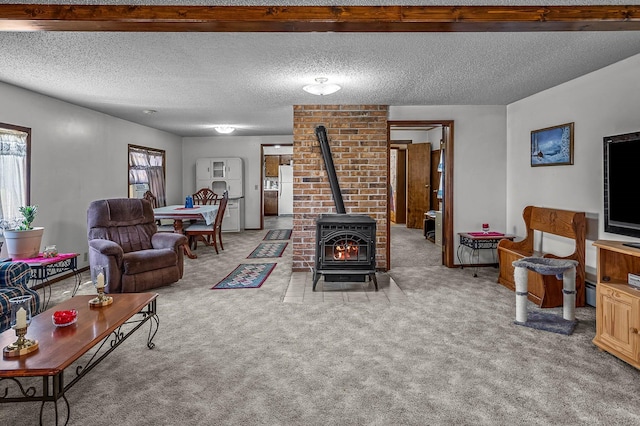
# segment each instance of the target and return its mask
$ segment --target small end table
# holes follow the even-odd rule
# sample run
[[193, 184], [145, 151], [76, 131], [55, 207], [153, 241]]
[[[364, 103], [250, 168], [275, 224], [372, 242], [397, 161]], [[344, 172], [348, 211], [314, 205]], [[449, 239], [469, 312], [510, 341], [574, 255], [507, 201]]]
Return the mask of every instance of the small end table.
[[51, 289], [49, 283], [50, 278], [68, 272], [72, 272], [75, 278], [75, 285], [72, 294], [72, 298], [76, 294], [81, 283], [81, 276], [77, 268], [77, 263], [78, 253], [63, 253], [53, 257], [47, 258], [43, 257], [43, 253], [40, 253], [37, 257], [19, 260], [28, 264], [31, 268], [31, 279], [33, 283], [30, 287], [35, 290], [42, 288], [43, 296], [40, 312], [46, 310], [51, 297]]
[[464, 269], [464, 263], [462, 259], [467, 252], [467, 265], [474, 265], [473, 277], [477, 277], [477, 270], [479, 266], [479, 250], [488, 249], [492, 250], [493, 256], [493, 265], [497, 265], [496, 249], [500, 240], [504, 239], [515, 240], [515, 235], [508, 235], [497, 232], [468, 232], [464, 233], [459, 233], [459, 244], [457, 252], [457, 257], [462, 269]]

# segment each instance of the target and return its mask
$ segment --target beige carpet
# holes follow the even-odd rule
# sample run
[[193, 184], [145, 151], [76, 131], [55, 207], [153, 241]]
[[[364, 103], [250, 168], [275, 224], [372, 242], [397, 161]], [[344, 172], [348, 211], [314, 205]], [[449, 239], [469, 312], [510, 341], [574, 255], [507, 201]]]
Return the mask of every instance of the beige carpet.
[[[248, 231], [241, 235], [225, 234], [225, 249], [219, 256], [210, 248], [198, 247], [199, 259], [187, 260], [184, 280], [158, 291], [160, 326], [153, 351], [146, 348], [146, 332], [136, 333], [66, 394], [72, 407], [69, 425], [521, 425], [640, 425], [640, 375], [638, 370], [599, 350], [591, 342], [595, 332], [594, 308], [577, 308], [578, 325], [573, 335], [566, 336], [513, 325], [515, 295], [496, 283], [497, 269], [481, 267], [477, 279], [469, 271], [422, 264], [420, 250], [428, 250], [421, 233], [403, 233], [399, 242], [392, 227], [392, 242], [396, 253], [413, 253], [412, 261], [393, 268], [389, 274], [407, 297], [403, 302], [386, 304], [359, 303], [303, 304], [282, 302], [291, 274], [291, 246], [275, 261], [279, 263], [261, 289], [214, 291], [209, 288], [236, 267], [262, 240], [267, 231]], [[0, 404], [0, 425], [32, 425], [38, 422], [39, 403]], [[54, 285], [54, 298], [60, 300], [69, 297], [71, 281]], [[45, 424], [51, 424], [51, 408], [49, 403]], [[72, 368], [66, 372], [67, 381], [73, 378]], [[80, 292], [93, 291], [85, 285]]]

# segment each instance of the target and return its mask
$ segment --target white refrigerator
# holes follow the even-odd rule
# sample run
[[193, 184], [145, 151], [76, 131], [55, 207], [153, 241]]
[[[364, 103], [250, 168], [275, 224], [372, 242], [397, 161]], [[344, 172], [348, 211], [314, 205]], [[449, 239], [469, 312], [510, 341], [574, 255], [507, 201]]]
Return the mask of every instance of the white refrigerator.
[[293, 166], [287, 165], [279, 165], [279, 180], [278, 189], [279, 193], [278, 206], [278, 215], [289, 215], [293, 214]]

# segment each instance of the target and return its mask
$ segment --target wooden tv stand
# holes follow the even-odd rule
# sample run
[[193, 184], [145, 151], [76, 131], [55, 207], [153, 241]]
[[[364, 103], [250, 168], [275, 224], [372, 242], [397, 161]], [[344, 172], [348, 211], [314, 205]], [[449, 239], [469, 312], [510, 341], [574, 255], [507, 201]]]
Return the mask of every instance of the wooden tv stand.
[[624, 246], [624, 242], [599, 240], [592, 244], [597, 248], [596, 324], [596, 335], [592, 342], [599, 348], [608, 352], [640, 370], [640, 290], [628, 285], [628, 272], [640, 274], [640, 249]]

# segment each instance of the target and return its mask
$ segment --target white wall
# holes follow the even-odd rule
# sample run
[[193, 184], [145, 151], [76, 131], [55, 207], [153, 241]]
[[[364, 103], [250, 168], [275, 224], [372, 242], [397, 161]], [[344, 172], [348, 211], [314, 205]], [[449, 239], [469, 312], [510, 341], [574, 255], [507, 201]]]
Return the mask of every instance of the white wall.
[[391, 141], [398, 140], [410, 140], [413, 144], [430, 142], [432, 150], [439, 150], [439, 143], [442, 137], [442, 127], [438, 127], [427, 131], [411, 130], [391, 130], [390, 135]]
[[285, 135], [283, 136], [255, 136], [251, 137], [235, 136], [195, 137], [183, 137], [183, 148], [182, 155], [183, 159], [182, 176], [183, 185], [182, 190], [184, 194], [192, 194], [195, 190], [195, 163], [197, 158], [206, 157], [239, 157], [243, 159], [244, 173], [245, 221], [245, 229], [258, 229], [260, 225], [260, 213], [262, 209], [260, 202], [260, 190], [262, 183], [260, 179], [262, 166], [260, 144], [293, 144], [293, 135]]
[[504, 231], [506, 227], [506, 132], [506, 107], [502, 106], [390, 106], [389, 111], [389, 120], [454, 120], [454, 227], [455, 249], [458, 245], [457, 232], [480, 231], [482, 222], [488, 222], [494, 231]]
[[263, 154], [266, 155], [292, 155], [293, 153], [293, 146], [291, 145], [283, 145], [278, 148], [274, 146], [265, 146], [263, 149]]
[[[167, 165], [167, 194], [170, 201], [180, 202], [182, 193], [182, 168], [181, 137], [139, 125], [0, 82], [0, 122], [31, 128], [31, 204], [39, 204], [39, 213], [33, 225], [45, 227], [42, 246], [55, 244], [60, 252], [77, 252], [81, 254], [78, 260], [78, 267], [88, 266], [88, 262], [84, 261], [84, 255], [88, 250], [86, 222], [86, 211], [90, 202], [97, 199], [120, 197], [127, 197], [128, 171], [128, 143], [166, 150]], [[6, 256], [6, 246], [2, 253]]]
[[409, 140], [413, 143], [422, 143], [429, 142], [433, 143], [434, 141], [430, 139], [430, 135], [428, 131], [422, 130], [390, 130], [390, 137], [391, 141], [398, 140]]
[[[592, 238], [638, 241], [629, 237], [604, 233], [603, 220], [603, 137], [618, 134], [640, 131], [640, 54], [628, 59], [508, 105], [507, 134], [507, 230], [524, 237], [524, 226], [521, 215], [523, 208], [528, 205], [533, 205], [581, 211], [600, 220], [588, 222], [588, 235]], [[570, 122], [574, 122], [574, 165], [539, 167], [530, 167], [530, 131]], [[586, 265], [591, 270], [595, 269], [596, 251], [588, 239], [586, 250]], [[548, 246], [543, 249], [568, 251], [565, 242], [549, 240], [543, 242]]]

